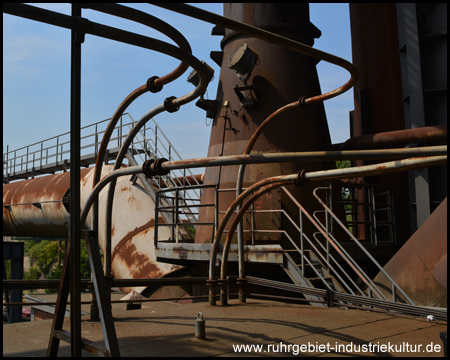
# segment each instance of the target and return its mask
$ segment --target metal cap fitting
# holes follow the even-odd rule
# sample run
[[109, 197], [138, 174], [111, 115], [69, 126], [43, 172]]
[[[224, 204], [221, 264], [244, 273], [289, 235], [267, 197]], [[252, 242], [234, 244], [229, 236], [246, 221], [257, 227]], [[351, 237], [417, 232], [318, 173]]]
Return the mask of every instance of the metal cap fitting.
[[164, 101], [164, 106], [165, 110], [171, 113], [178, 111], [180, 107], [179, 105], [174, 104], [174, 100], [178, 98], [174, 96], [173, 96], [166, 98]]
[[303, 186], [309, 181], [305, 176], [305, 169], [303, 169], [299, 171], [297, 175], [297, 179], [298, 180], [294, 181], [295, 186], [300, 187], [298, 186]]
[[298, 101], [301, 108], [307, 108], [308, 106], [309, 105], [305, 103], [307, 102], [305, 102], [307, 98], [306, 96], [301, 96], [303, 97], [300, 97]]
[[160, 77], [156, 76], [152, 76], [154, 77], [150, 77], [147, 81], [147, 87], [150, 92], [155, 93], [156, 93], [162, 90], [163, 86], [164, 85], [159, 85], [155, 84], [155, 80], [156, 80]]

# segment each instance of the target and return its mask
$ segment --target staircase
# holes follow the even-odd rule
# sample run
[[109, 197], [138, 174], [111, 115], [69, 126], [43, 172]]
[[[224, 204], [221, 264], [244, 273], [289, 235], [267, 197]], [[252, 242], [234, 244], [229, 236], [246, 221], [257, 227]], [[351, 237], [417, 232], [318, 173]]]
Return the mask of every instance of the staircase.
[[[284, 241], [274, 240], [272, 244], [258, 244], [258, 241], [244, 247], [248, 262], [259, 262], [276, 264], [282, 267], [294, 284], [312, 289], [314, 288], [371, 298], [372, 297], [383, 300], [388, 300], [361, 267], [361, 264], [371, 264], [386, 275], [392, 283], [393, 296], [398, 290], [413, 304], [406, 295], [375, 260], [366, 247], [372, 247], [378, 243], [368, 239], [365, 244], [356, 238], [349, 229], [331, 210], [317, 193], [321, 191], [331, 192], [331, 187], [315, 189], [314, 195], [323, 208], [320, 212], [310, 215], [285, 187], [281, 187], [298, 210], [298, 214], [289, 214], [283, 209], [270, 211], [286, 218], [291, 225], [290, 233], [284, 229], [272, 230], [283, 236]], [[156, 243], [156, 252], [158, 261], [186, 265], [193, 260], [208, 261], [210, 257], [211, 244], [187, 244], [178, 234], [178, 229], [182, 228], [185, 223], [178, 218], [171, 224], [155, 224], [155, 239], [158, 239], [158, 226], [169, 226], [173, 229], [171, 238], [160, 240]], [[344, 244], [351, 244], [359, 249], [364, 258], [357, 261], [346, 250]], [[323, 296], [305, 293], [304, 297], [310, 301], [312, 305], [325, 306]], [[157, 201], [157, 208], [170, 212], [173, 208], [180, 210], [181, 208], [176, 201], [169, 206], [163, 206]], [[332, 233], [339, 227], [348, 239], [336, 239]], [[304, 229], [307, 221], [316, 229], [308, 235]], [[237, 261], [236, 253], [230, 254], [229, 261]], [[217, 223], [207, 223], [213, 228], [213, 235], [217, 227]], [[157, 199], [161, 198], [166, 190], [162, 190], [157, 193]], [[253, 217], [259, 212], [266, 213], [270, 210], [254, 211]], [[218, 204], [207, 204], [203, 206], [214, 206], [217, 210]], [[325, 219], [319, 219], [319, 213], [325, 214]], [[259, 229], [252, 228], [249, 232], [256, 233]], [[271, 253], [276, 254], [269, 260]], [[376, 229], [376, 223], [371, 225]], [[266, 233], [271, 230], [261, 230]], [[260, 256], [253, 256], [256, 252]], [[393, 242], [393, 238], [387, 240]]]
[[[324, 209], [316, 212], [311, 216], [285, 187], [281, 188], [300, 211], [293, 217], [299, 219], [298, 225], [283, 209], [281, 212], [299, 233], [293, 234], [283, 233], [289, 242], [283, 244], [283, 262], [282, 266], [293, 282], [298, 285], [367, 297], [372, 297], [383, 300], [387, 299], [364, 271], [360, 264], [371, 264], [388, 277], [392, 284], [393, 299], [399, 290], [412, 305], [413, 303], [377, 262], [367, 249], [368, 245], [372, 247], [379, 245], [376, 235], [376, 219], [375, 214], [377, 210], [382, 210], [392, 214], [392, 202], [383, 203], [383, 208], [377, 208], [375, 202], [368, 202], [372, 210], [370, 214], [373, 220], [371, 233], [372, 237], [364, 244], [356, 238], [346, 225], [331, 211], [331, 195], [332, 185], [328, 183], [328, 187], [316, 188], [313, 194]], [[363, 261], [357, 261], [351, 257], [345, 248], [344, 243], [350, 243], [358, 248], [364, 256]], [[333, 227], [336, 231], [337, 226], [348, 236], [348, 241], [338, 240], [333, 236]], [[317, 230], [312, 235], [306, 234], [303, 230], [306, 220]], [[317, 296], [304, 294], [305, 298], [312, 300], [311, 305], [326, 306], [322, 303], [315, 303], [314, 300], [324, 300]], [[390, 234], [394, 234], [396, 229], [392, 229], [394, 223], [392, 217], [382, 223], [391, 227]], [[327, 192], [328, 207], [318, 194], [319, 190]], [[374, 200], [374, 185], [366, 185], [371, 195]], [[318, 213], [324, 213], [326, 217], [320, 221]], [[392, 236], [387, 242], [394, 242], [396, 237]], [[383, 188], [382, 194], [386, 197], [386, 192]], [[298, 239], [300, 234], [300, 239], [295, 242], [293, 238]], [[364, 188], [364, 184], [359, 186]]]

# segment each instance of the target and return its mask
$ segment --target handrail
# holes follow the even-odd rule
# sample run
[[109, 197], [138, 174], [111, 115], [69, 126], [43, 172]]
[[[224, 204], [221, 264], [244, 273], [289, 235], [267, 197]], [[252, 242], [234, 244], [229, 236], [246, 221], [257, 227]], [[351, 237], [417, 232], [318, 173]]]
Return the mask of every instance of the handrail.
[[[70, 149], [70, 131], [14, 150], [7, 150], [3, 155], [3, 177], [14, 176], [18, 173], [33, 173], [33, 168], [36, 170], [42, 170], [47, 166], [64, 164], [64, 161], [69, 161]], [[147, 126], [140, 130], [140, 134], [134, 139], [133, 148], [139, 150], [134, 153], [134, 155], [140, 156], [139, 152], [143, 149], [150, 158], [161, 157], [167, 157], [168, 152], [166, 147], [169, 147], [171, 152], [171, 160], [183, 160], [179, 154], [155, 120], [153, 118], [153, 126]], [[81, 128], [81, 141], [85, 140], [81, 147], [83, 151], [81, 155], [84, 156], [92, 154], [95, 157], [98, 153], [98, 149], [103, 135], [110, 119], [107, 119], [85, 126]], [[108, 147], [108, 150], [119, 148], [128, 133], [128, 129], [136, 122], [133, 118], [130, 113], [124, 113], [121, 117], [120, 122], [116, 129]], [[174, 169], [175, 177], [185, 177], [191, 174], [193, 180], [188, 182], [190, 185], [193, 181], [196, 185], [200, 185], [190, 169]], [[168, 177], [173, 187], [178, 187], [177, 183]], [[153, 134], [153, 139], [146, 136], [147, 132]], [[144, 160], [141, 156], [139, 164], [142, 164]], [[131, 121], [126, 121], [127, 116]], [[159, 184], [155, 180], [154, 184]], [[198, 192], [195, 196], [199, 196]]]
[[[349, 237], [362, 251], [372, 262], [386, 277], [392, 284], [393, 288], [393, 297], [395, 302], [395, 293], [397, 288], [400, 292], [410, 304], [414, 305], [414, 303], [402, 289], [398, 285], [387, 273], [383, 268], [367, 250], [354, 236], [332, 211], [329, 208], [317, 194], [317, 190], [323, 190], [329, 188], [319, 187], [313, 191], [313, 194], [318, 201], [326, 211], [346, 233]], [[335, 240], [331, 234], [327, 234], [332, 238]]]
[[[182, 227], [186, 229], [186, 225], [206, 225], [213, 226], [213, 234], [215, 233], [217, 226], [217, 213], [218, 205], [216, 196], [216, 202], [212, 204], [195, 204], [187, 205], [185, 202], [185, 198], [179, 196], [179, 191], [194, 190], [197, 188], [217, 188], [217, 185], [194, 185], [192, 186], [184, 186], [176, 188], [175, 190], [170, 188], [166, 189], [161, 189], [156, 192], [155, 207], [154, 241], [155, 247], [156, 249], [158, 246], [158, 228], [162, 226], [171, 227], [171, 239], [166, 239], [172, 241], [179, 242], [179, 227]], [[184, 211], [181, 213], [187, 217], [193, 213], [189, 211], [191, 207], [195, 207], [199, 210], [199, 207], [206, 207], [211, 206], [215, 208], [216, 214], [214, 222], [200, 223], [196, 221], [186, 222], [179, 218], [181, 208], [187, 208], [188, 212]], [[159, 212], [165, 212], [172, 213], [172, 223], [159, 223]], [[172, 196], [165, 196], [168, 191]], [[180, 206], [180, 201], [185, 204]], [[188, 199], [194, 201], [199, 199]], [[159, 204], [165, 202], [163, 206]]]
[[[358, 275], [369, 288], [376, 293], [379, 298], [384, 298], [386, 299], [382, 293], [377, 291], [376, 287], [355, 261], [351, 258], [337, 241], [325, 232], [323, 225], [321, 223], [314, 221], [313, 217], [305, 210], [285, 187], [281, 187], [298, 208], [300, 212], [306, 216], [306, 217], [322, 235], [326, 239], [327, 243], [331, 243], [341, 256], [347, 263]], [[314, 247], [316, 256], [320, 256], [324, 263], [329, 265], [332, 272], [342, 283], [343, 286], [350, 290], [353, 295], [355, 293], [351, 290], [349, 285], [345, 282], [337, 271], [330, 265], [330, 259], [336, 264], [343, 273], [351, 282], [358, 292], [364, 296], [364, 292], [359, 287], [342, 268], [331, 254], [327, 250], [323, 248], [323, 245], [318, 242], [324, 251], [326, 252], [327, 258], [325, 259], [323, 255]], [[306, 238], [312, 246], [312, 243], [302, 231], [302, 236]], [[314, 235], [314, 239], [318, 240]]]
[[[326, 184], [329, 188], [329, 192], [326, 203], [329, 204], [330, 210], [333, 211], [333, 203], [338, 202], [352, 207], [351, 215], [357, 215], [359, 211], [354, 211], [354, 207], [364, 207], [369, 210], [369, 220], [350, 220], [346, 219], [341, 222], [348, 226], [361, 224], [369, 226], [370, 232], [370, 239], [365, 240], [371, 242], [373, 246], [377, 246], [379, 241], [377, 231], [380, 226], [389, 226], [388, 242], [396, 243], [394, 212], [393, 210], [394, 206], [393, 197], [389, 187], [384, 185], [367, 183], [354, 183], [328, 182]], [[332, 199], [331, 193], [335, 187], [340, 188], [353, 188], [364, 189], [367, 200], [363, 199], [358, 199], [354, 192], [351, 200], [346, 200], [336, 201]], [[385, 206], [381, 208], [376, 206], [381, 203], [376, 202], [376, 198], [381, 196], [386, 196]], [[376, 213], [381, 211], [387, 212], [387, 220], [380, 221]], [[312, 214], [318, 222], [322, 222], [316, 214], [322, 213], [326, 214], [326, 210], [317, 210]], [[352, 232], [357, 238], [359, 229], [355, 226]], [[348, 215], [347, 210], [344, 214]], [[382, 192], [378, 191], [385, 190]]]

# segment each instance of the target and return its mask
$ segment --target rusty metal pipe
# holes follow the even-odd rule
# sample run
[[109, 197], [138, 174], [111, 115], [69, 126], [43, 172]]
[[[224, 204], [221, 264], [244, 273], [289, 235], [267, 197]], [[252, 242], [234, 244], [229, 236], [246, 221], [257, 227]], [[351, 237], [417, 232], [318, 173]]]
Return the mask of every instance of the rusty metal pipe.
[[[89, 3], [88, 7], [92, 9], [138, 22], [151, 27], [159, 31], [170, 38], [182, 49], [188, 53], [193, 54], [189, 43], [183, 35], [170, 25], [149, 14], [117, 4]], [[148, 91], [148, 87], [146, 84], [141, 86], [128, 95], [116, 110], [106, 130], [101, 143], [96, 163], [93, 186], [100, 180], [101, 168], [109, 141], [113, 131], [120, 117], [131, 103], [139, 96]], [[188, 69], [188, 64], [182, 61], [180, 65], [174, 70], [168, 74], [156, 79], [155, 86], [162, 86], [176, 79], [184, 73]]]
[[[112, 179], [107, 194], [106, 212], [105, 235], [105, 275], [109, 275], [111, 272], [111, 245], [112, 217], [113, 201], [116, 183], [115, 179]], [[148, 111], [134, 126], [133, 126], [122, 145], [116, 159], [113, 170], [119, 169], [125, 156], [126, 152], [134, 137], [145, 124], [150, 119], [165, 110], [164, 105], [162, 104]]]
[[382, 174], [409, 170], [435, 166], [442, 166], [446, 164], [447, 160], [447, 156], [427, 156], [429, 157], [412, 158], [393, 161], [389, 162], [350, 168], [328, 170], [306, 173], [305, 176], [305, 180], [315, 180], [338, 179], [362, 176], [373, 176]]
[[214, 267], [217, 256], [220, 240], [226, 225], [233, 212], [240, 203], [252, 192], [264, 186], [268, 185], [282, 181], [290, 181], [292, 182], [298, 179], [298, 174], [292, 174], [290, 175], [286, 175], [271, 177], [260, 181], [254, 184], [248, 188], [237, 197], [230, 205], [216, 232], [211, 251], [210, 258], [210, 262], [209, 277], [210, 281], [215, 281]]
[[94, 176], [93, 187], [97, 184], [100, 179], [101, 170], [106, 152], [107, 146], [117, 123], [120, 118], [131, 103], [140, 96], [148, 91], [147, 85], [142, 85], [130, 93], [122, 102], [116, 110], [111, 119], [106, 129], [99, 149], [98, 154], [96, 161]]
[[[270, 122], [274, 119], [279, 115], [287, 111], [300, 106], [300, 101], [297, 101], [286, 105], [279, 109], [274, 112], [261, 123], [256, 130], [249, 140], [246, 149], [245, 147], [244, 155], [250, 153], [256, 141], [259, 137], [262, 132]], [[239, 264], [239, 277], [244, 279], [244, 260], [243, 253], [244, 249], [243, 238], [243, 226], [242, 222], [238, 222], [238, 240], [239, 256], [238, 260]], [[236, 186], [236, 194], [237, 198], [241, 193], [245, 169], [245, 164], [241, 164], [239, 168]], [[240, 209], [240, 205], [238, 205], [237, 210], [239, 213]]]
[[[236, 216], [231, 225], [225, 241], [225, 244], [223, 248], [222, 258], [221, 273], [221, 277], [222, 281], [226, 281], [227, 265], [228, 256], [229, 250], [231, 243], [232, 238], [236, 230], [238, 225], [241, 221], [245, 213], [252, 204], [260, 197], [274, 188], [293, 183], [296, 180], [282, 180], [265, 186], [261, 188], [250, 197], [243, 206], [239, 208]], [[239, 269], [239, 278], [243, 279], [245, 276], [244, 268], [240, 266]], [[242, 258], [244, 258], [243, 255], [242, 253]]]
[[347, 83], [340, 87], [327, 93], [302, 100], [303, 105], [309, 105], [329, 99], [339, 95], [350, 89], [356, 82], [358, 78], [358, 73], [355, 67], [349, 62], [341, 58], [287, 38], [256, 27], [215, 14], [186, 4], [164, 3], [155, 3], [154, 5], [186, 15], [204, 21], [246, 34], [284, 47], [305, 55], [329, 62], [335, 65], [343, 67], [350, 73], [351, 77]]
[[443, 155], [447, 155], [447, 145], [425, 147], [398, 149], [360, 150], [338, 151], [320, 151], [279, 153], [236, 155], [199, 158], [169, 161], [162, 163], [161, 169], [165, 171], [188, 168], [192, 168], [233, 165], [250, 164], [305, 161], [306, 162], [343, 160], [359, 160], [390, 159], [396, 159], [421, 156]]
[[399, 147], [414, 143], [420, 144], [443, 143], [447, 143], [447, 125], [439, 125], [410, 129], [401, 130], [364, 135], [353, 137], [342, 143], [332, 145], [333, 150], [351, 150], [374, 149], [393, 147]]

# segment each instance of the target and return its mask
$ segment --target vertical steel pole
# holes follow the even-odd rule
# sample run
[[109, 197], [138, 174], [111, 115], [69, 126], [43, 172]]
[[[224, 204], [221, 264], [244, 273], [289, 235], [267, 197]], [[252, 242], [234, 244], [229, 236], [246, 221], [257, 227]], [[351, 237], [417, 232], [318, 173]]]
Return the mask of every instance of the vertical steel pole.
[[[70, 155], [70, 185], [71, 193], [70, 216], [70, 227], [71, 255], [72, 255], [70, 272], [71, 278], [70, 305], [71, 327], [71, 357], [81, 357], [81, 304], [80, 281], [80, 215], [81, 211], [80, 202], [80, 145], [81, 103], [81, 45], [84, 40], [84, 35], [75, 28], [71, 30], [71, 94]], [[75, 21], [81, 17], [81, 7], [76, 4], [72, 4], [72, 16]]]

